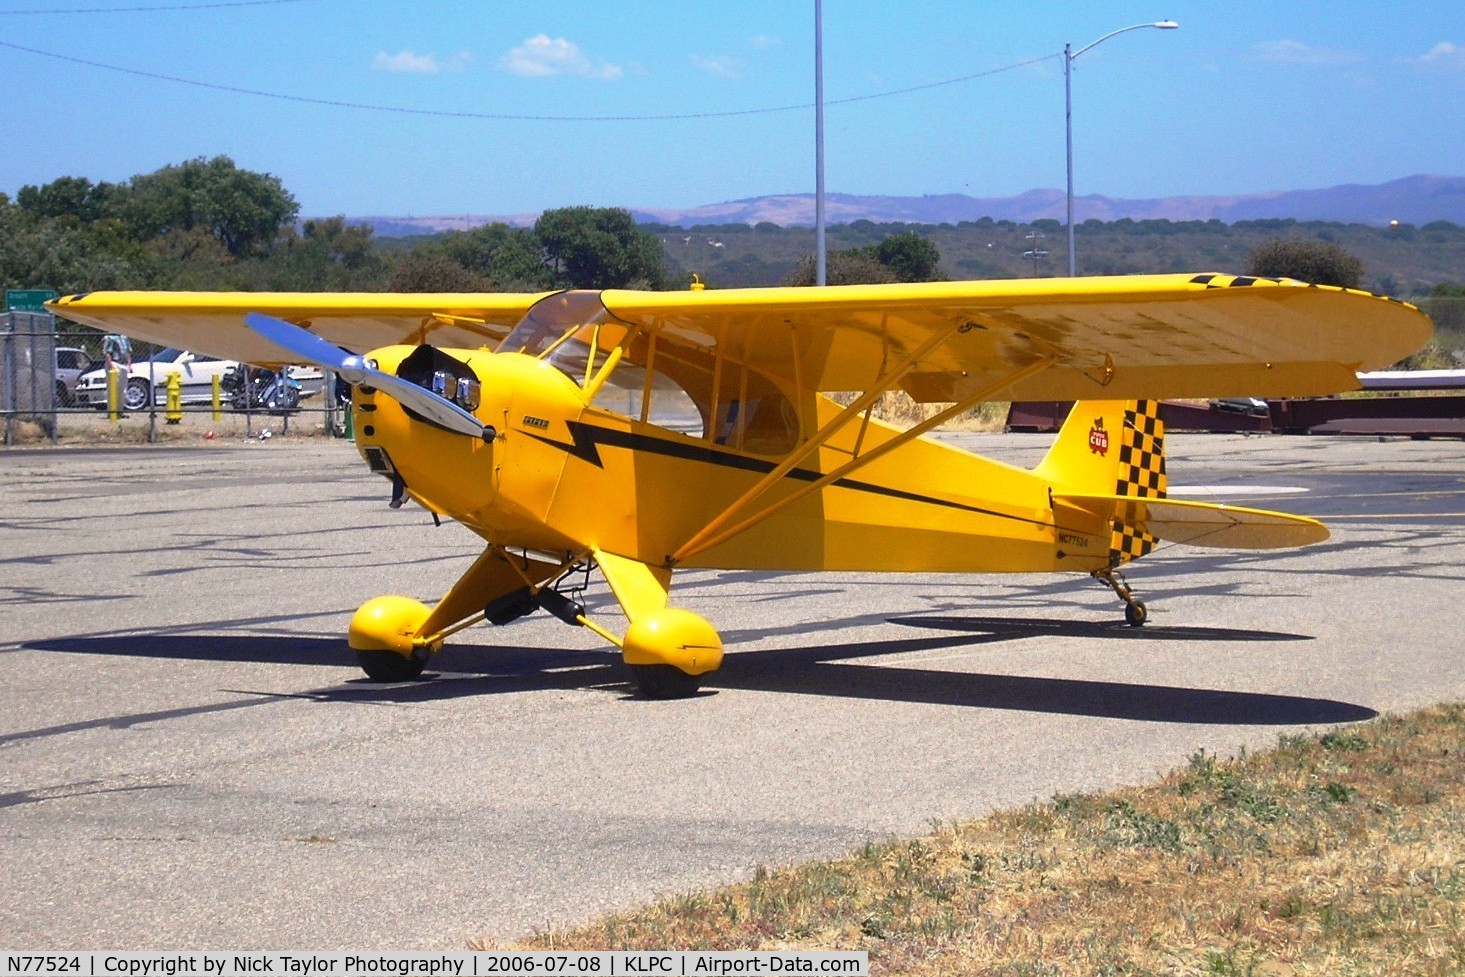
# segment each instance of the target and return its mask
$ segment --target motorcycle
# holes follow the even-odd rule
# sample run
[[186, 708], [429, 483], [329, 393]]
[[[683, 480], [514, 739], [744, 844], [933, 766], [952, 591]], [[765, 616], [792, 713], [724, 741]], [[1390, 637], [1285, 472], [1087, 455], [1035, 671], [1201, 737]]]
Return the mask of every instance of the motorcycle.
[[241, 364], [227, 371], [221, 380], [222, 388], [229, 397], [233, 409], [242, 411], [263, 410], [271, 414], [282, 415], [298, 411], [301, 398], [301, 384], [286, 374]]

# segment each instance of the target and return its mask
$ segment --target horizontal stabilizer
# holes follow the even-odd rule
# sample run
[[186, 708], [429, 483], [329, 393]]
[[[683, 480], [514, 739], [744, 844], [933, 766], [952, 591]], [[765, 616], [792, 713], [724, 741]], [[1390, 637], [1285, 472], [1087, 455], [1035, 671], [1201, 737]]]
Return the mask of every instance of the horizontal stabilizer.
[[1103, 513], [1112, 513], [1112, 517], [1163, 540], [1199, 546], [1244, 549], [1264, 549], [1297, 547], [1325, 541], [1331, 534], [1322, 523], [1312, 518], [1271, 511], [1213, 503], [1152, 498], [1136, 498], [1120, 496], [1054, 493], [1053, 500]]

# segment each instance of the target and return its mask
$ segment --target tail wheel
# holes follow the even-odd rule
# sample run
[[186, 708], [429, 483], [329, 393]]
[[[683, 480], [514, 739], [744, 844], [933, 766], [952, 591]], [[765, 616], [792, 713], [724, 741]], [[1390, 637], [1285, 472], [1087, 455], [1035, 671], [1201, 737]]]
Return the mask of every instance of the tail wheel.
[[1125, 603], [1125, 620], [1131, 627], [1141, 627], [1148, 619], [1148, 612], [1144, 603], [1134, 598], [1133, 593], [1121, 573], [1114, 566], [1091, 572], [1093, 577], [1111, 589]]

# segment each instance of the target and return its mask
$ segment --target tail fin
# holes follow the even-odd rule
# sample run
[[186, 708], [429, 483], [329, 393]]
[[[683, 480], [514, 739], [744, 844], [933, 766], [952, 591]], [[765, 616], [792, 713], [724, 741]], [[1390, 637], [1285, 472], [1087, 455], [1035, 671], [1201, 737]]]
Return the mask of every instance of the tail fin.
[[[1160, 499], [1165, 497], [1167, 488], [1164, 449], [1164, 428], [1159, 416], [1159, 401], [1143, 400], [1139, 401], [1079, 401], [1074, 405], [1055, 442], [1034, 472], [1052, 483], [1054, 493], [1062, 495]], [[1108, 563], [1111, 568], [1148, 554], [1159, 540], [1140, 527], [1115, 516], [1112, 521]]]
[[1160, 539], [1193, 545], [1250, 549], [1280, 548], [1306, 545], [1328, 539], [1328, 530], [1320, 522], [1307, 517], [1212, 503], [1166, 500], [1167, 487], [1163, 425], [1158, 416], [1159, 403], [1154, 401], [1104, 402], [1077, 402], [1060, 431], [1058, 439], [1034, 472], [1049, 481], [1053, 507], [1072, 506], [1108, 522], [1110, 537], [1106, 569], [1111, 570], [1151, 552]]

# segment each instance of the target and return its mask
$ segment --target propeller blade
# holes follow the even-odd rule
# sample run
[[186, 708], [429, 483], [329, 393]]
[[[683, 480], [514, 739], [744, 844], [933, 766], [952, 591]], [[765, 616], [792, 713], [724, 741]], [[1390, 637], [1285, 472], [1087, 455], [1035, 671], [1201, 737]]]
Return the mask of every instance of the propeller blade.
[[456, 404], [421, 386], [370, 366], [364, 357], [349, 353], [299, 327], [285, 321], [257, 313], [248, 313], [246, 319], [248, 326], [258, 334], [307, 362], [335, 371], [352, 384], [363, 384], [382, 390], [405, 406], [444, 428], [470, 437], [492, 440], [495, 434], [472, 414]]
[[[354, 355], [291, 323], [265, 315], [251, 312], [246, 315], [246, 324], [260, 336], [287, 350], [302, 360], [343, 374], [367, 370], [363, 357]], [[360, 381], [350, 376], [346, 376], [348, 382], [356, 383]]]

